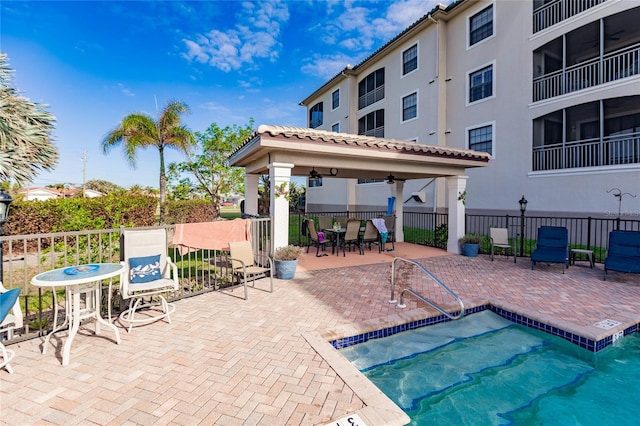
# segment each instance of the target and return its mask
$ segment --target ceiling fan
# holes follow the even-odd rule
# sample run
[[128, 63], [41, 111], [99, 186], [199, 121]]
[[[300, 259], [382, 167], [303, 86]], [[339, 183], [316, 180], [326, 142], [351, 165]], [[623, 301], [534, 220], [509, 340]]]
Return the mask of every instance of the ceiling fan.
[[[624, 28], [623, 30], [619, 30], [612, 33], [605, 33], [604, 37], [605, 41], [617, 41], [621, 39], [621, 34], [625, 32]], [[597, 47], [599, 43], [599, 39], [597, 39], [593, 41], [585, 41], [584, 44], [591, 44], [591, 47]]]
[[391, 174], [389, 174], [385, 180], [387, 184], [393, 184], [397, 181], [403, 182], [407, 180], [406, 179], [398, 178]]

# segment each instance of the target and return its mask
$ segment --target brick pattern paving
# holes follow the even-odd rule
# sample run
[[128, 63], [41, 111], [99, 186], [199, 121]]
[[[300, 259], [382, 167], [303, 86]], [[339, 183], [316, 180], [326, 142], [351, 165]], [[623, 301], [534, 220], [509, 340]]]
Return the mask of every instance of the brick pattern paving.
[[[176, 425], [308, 425], [325, 424], [363, 407], [363, 403], [302, 337], [303, 332], [326, 330], [394, 314], [399, 309], [389, 302], [390, 263], [380, 263], [333, 269], [297, 271], [296, 279], [289, 281], [276, 280], [274, 294], [251, 288], [247, 302], [223, 293], [210, 293], [179, 301], [171, 324], [162, 321], [135, 328], [131, 334], [121, 328], [122, 344], [116, 346], [109, 331], [104, 329], [101, 336], [94, 336], [92, 324], [84, 324], [73, 343], [69, 367], [60, 366], [61, 350], [67, 332], [57, 333], [46, 355], [40, 354], [42, 341], [38, 339], [11, 345], [18, 354], [12, 363], [15, 374], [0, 371], [0, 423], [8, 425], [48, 424], [63, 425], [107, 424]], [[493, 263], [486, 255], [475, 258], [448, 255], [419, 260], [464, 299], [485, 298], [504, 302], [579, 326], [588, 326], [603, 319], [640, 321], [640, 275], [613, 273], [603, 282], [601, 267], [571, 266], [563, 276], [559, 265], [537, 265], [533, 272], [528, 259], [519, 259], [517, 265], [499, 256]], [[446, 301], [440, 289], [410, 272], [407, 277], [416, 288], [437, 300]], [[407, 310], [421, 306], [414, 299], [406, 298]], [[267, 283], [263, 281], [256, 285], [266, 287]]]

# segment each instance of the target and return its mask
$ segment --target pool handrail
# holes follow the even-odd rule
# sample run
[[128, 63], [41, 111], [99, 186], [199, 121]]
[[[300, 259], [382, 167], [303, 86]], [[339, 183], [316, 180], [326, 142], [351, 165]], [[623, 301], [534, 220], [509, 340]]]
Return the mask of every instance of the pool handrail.
[[421, 264], [413, 260], [400, 257], [395, 257], [392, 262], [391, 281], [391, 297], [388, 303], [397, 303], [395, 296], [396, 264], [397, 261], [401, 261], [415, 265], [432, 279], [455, 299], [460, 306], [460, 310], [458, 315], [453, 315], [447, 311], [409, 287], [402, 290], [400, 294], [400, 302], [396, 305], [400, 308], [407, 307], [404, 303], [404, 293], [407, 292], [435, 309], [451, 320], [456, 320], [461, 318], [464, 316], [465, 312], [464, 304], [460, 297]]

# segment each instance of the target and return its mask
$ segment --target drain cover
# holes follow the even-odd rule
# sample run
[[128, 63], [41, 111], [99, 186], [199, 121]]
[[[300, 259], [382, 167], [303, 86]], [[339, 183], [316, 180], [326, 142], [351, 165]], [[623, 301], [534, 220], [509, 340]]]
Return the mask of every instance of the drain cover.
[[621, 324], [620, 322], [613, 320], [609, 319], [605, 319], [595, 324], [594, 325], [599, 328], [607, 330], [615, 327]]

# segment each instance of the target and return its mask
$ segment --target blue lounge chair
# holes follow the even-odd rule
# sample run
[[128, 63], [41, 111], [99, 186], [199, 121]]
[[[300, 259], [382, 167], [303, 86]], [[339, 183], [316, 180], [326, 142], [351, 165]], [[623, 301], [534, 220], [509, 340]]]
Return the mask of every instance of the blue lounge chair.
[[559, 263], [563, 264], [563, 274], [568, 264], [569, 254], [568, 231], [566, 227], [559, 227], [543, 226], [538, 229], [538, 235], [535, 249], [531, 255], [532, 270], [536, 262], [553, 263]]
[[640, 231], [618, 231], [611, 231], [609, 237], [609, 245], [604, 266], [604, 280], [606, 280], [606, 275], [608, 270], [629, 273], [640, 273]]

